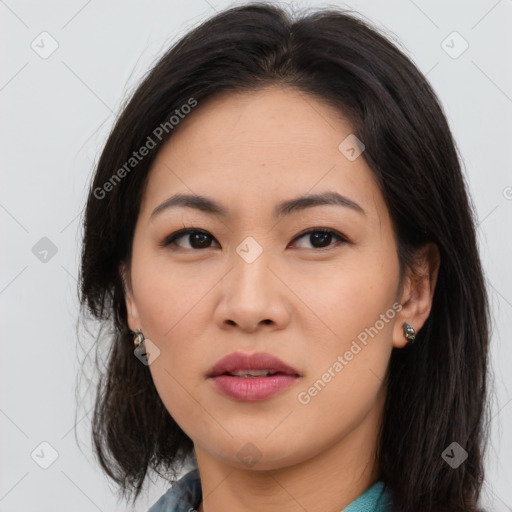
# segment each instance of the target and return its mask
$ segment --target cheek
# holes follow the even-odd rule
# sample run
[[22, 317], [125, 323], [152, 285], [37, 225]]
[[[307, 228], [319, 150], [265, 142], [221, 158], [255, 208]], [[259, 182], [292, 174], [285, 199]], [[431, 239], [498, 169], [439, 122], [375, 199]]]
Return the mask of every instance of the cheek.
[[318, 429], [319, 418], [323, 418], [321, 427], [326, 437], [335, 436], [341, 431], [349, 432], [362, 421], [375, 405], [383, 385], [392, 347], [392, 333], [395, 311], [392, 307], [394, 296], [394, 283], [392, 279], [384, 280], [371, 272], [363, 274], [354, 272], [344, 275], [340, 272], [338, 276], [340, 283], [330, 282], [327, 292], [312, 297], [317, 303], [316, 313], [328, 327], [315, 339], [313, 351], [311, 345], [303, 347], [308, 355], [308, 376], [299, 390], [297, 416], [306, 430]]
[[205, 328], [204, 319], [209, 318], [205, 308], [207, 303], [207, 292], [212, 289], [218, 279], [211, 271], [206, 271], [203, 277], [192, 271], [178, 271], [178, 265], [170, 265], [168, 260], [153, 255], [140, 253], [133, 261], [134, 291], [137, 298], [137, 308], [145, 336], [157, 346], [160, 352], [158, 356], [148, 367], [158, 393], [165, 407], [181, 427], [188, 432], [191, 425], [203, 425], [206, 421], [204, 409], [200, 407], [201, 395], [198, 388], [205, 364], [204, 346], [197, 344], [201, 339], [200, 332]]
[[134, 291], [137, 298], [137, 307], [142, 325], [146, 326], [148, 337], [153, 337], [155, 342], [165, 343], [185, 326], [195, 314], [195, 308], [218, 279], [213, 270], [204, 267], [208, 265], [195, 266], [173, 263], [169, 255], [163, 250], [155, 250], [147, 249], [134, 256], [132, 271], [134, 278]]
[[[395, 301], [399, 272], [398, 262], [393, 251], [386, 251], [385, 248], [377, 247], [361, 251], [347, 251], [346, 256], [330, 264], [322, 263], [315, 268], [315, 272], [296, 272], [295, 278], [291, 273], [288, 278], [293, 283], [293, 289], [304, 302], [304, 313], [297, 318], [305, 332], [322, 331], [327, 352], [346, 350], [347, 345], [361, 333], [378, 322], [377, 327], [384, 337], [390, 334], [395, 311], [392, 307]], [[383, 326], [380, 315], [387, 315]]]
[[[325, 275], [315, 276], [302, 281], [302, 293], [314, 315], [307, 315], [309, 324], [303, 324], [304, 333], [317, 331], [313, 352], [310, 345], [303, 349], [308, 355], [308, 377], [301, 388], [303, 393], [301, 403], [318, 412], [330, 409], [335, 402], [340, 408], [332, 411], [333, 415], [346, 415], [347, 411], [354, 411], [354, 422], [359, 414], [364, 414], [373, 403], [384, 378], [392, 348], [392, 333], [397, 309], [393, 308], [398, 277], [398, 262], [393, 259], [393, 252], [380, 251], [387, 257], [376, 258], [373, 250], [357, 254], [326, 270]], [[320, 324], [321, 332], [317, 329]]]

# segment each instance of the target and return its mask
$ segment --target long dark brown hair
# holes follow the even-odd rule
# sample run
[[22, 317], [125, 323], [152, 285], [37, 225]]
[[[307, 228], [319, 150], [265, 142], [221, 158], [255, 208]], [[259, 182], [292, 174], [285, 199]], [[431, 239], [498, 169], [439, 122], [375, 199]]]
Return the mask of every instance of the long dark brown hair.
[[[357, 14], [333, 8], [293, 14], [269, 3], [253, 3], [224, 10], [191, 31], [169, 49], [145, 77], [120, 114], [101, 153], [90, 188], [84, 218], [79, 290], [83, 316], [89, 315], [111, 330], [102, 339], [108, 344], [107, 363], [97, 386], [92, 431], [95, 451], [104, 470], [124, 494], [138, 497], [149, 469], [163, 475], [176, 474], [194, 445], [173, 419], [159, 398], [148, 368], [134, 356], [119, 268], [121, 262], [130, 263], [133, 235], [147, 176], [159, 148], [172, 136], [171, 115], [193, 101], [200, 105], [208, 98], [225, 91], [248, 91], [274, 85], [296, 88], [335, 107], [350, 120], [354, 132], [367, 148], [362, 156], [374, 172], [397, 234], [401, 271], [410, 266], [415, 249], [430, 241], [439, 248], [441, 262], [431, 312], [413, 345], [392, 351], [378, 458], [381, 478], [393, 493], [395, 511], [405, 512], [480, 511], [478, 502], [483, 481], [483, 458], [487, 437], [486, 427], [488, 375], [489, 306], [475, 234], [476, 217], [461, 168], [458, 152], [442, 108], [429, 83], [403, 51], [386, 36]], [[455, 441], [468, 453], [467, 460], [454, 470], [441, 455]], [[127, 166], [134, 153], [147, 144], [150, 136], [153, 143], [148, 155]]]

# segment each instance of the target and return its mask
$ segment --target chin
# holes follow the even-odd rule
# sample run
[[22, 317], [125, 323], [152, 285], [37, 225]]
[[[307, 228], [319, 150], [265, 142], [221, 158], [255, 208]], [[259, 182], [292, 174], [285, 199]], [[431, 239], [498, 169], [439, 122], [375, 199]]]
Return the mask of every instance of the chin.
[[281, 442], [274, 443], [264, 437], [269, 433], [266, 432], [258, 438], [249, 438], [247, 435], [243, 436], [243, 440], [231, 440], [226, 448], [226, 452], [219, 454], [217, 445], [217, 456], [221, 457], [224, 463], [229, 465], [239, 470], [244, 470], [265, 471], [276, 470], [294, 465], [302, 461], [307, 459], [307, 454], [303, 453], [292, 445]]

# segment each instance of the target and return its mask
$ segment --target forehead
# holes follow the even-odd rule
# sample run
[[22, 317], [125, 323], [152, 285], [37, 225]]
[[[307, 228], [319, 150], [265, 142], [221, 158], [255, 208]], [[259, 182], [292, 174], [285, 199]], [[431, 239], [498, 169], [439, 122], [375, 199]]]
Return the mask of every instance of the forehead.
[[142, 208], [148, 216], [149, 210], [175, 192], [192, 193], [214, 196], [221, 202], [255, 210], [261, 207], [261, 201], [273, 197], [281, 199], [334, 190], [354, 200], [366, 210], [385, 208], [372, 171], [361, 156], [351, 161], [339, 149], [339, 144], [352, 134], [352, 127], [342, 113], [316, 98], [296, 89], [273, 87], [251, 92], [227, 92], [201, 103], [180, 123], [178, 129], [161, 149], [151, 169]]
[[264, 146], [274, 145], [274, 153], [278, 153], [279, 145], [285, 149], [293, 146], [296, 150], [302, 148], [306, 151], [314, 147], [325, 147], [332, 142], [332, 136], [336, 139], [340, 136], [340, 131], [350, 134], [352, 130], [348, 121], [341, 113], [320, 100], [294, 88], [288, 87], [269, 87], [254, 91], [232, 91], [224, 92], [199, 104], [189, 116], [182, 121], [176, 133], [169, 142], [169, 146], [178, 146], [185, 138], [187, 143], [200, 145], [203, 152], [215, 152], [216, 148], [233, 148], [237, 145], [246, 146]]

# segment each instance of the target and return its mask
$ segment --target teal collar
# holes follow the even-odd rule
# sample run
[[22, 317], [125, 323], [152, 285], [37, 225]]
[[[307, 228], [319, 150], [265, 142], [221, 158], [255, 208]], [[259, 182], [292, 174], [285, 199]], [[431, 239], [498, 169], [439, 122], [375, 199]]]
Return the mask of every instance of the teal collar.
[[[202, 499], [202, 493], [200, 479], [197, 467], [180, 478], [147, 512], [188, 512], [192, 509], [196, 510]], [[346, 507], [342, 512], [391, 512], [391, 494], [382, 481], [377, 481], [361, 495]]]
[[385, 486], [383, 481], [380, 480], [376, 482], [354, 501], [344, 508], [342, 512], [390, 512], [392, 503], [391, 492]]

